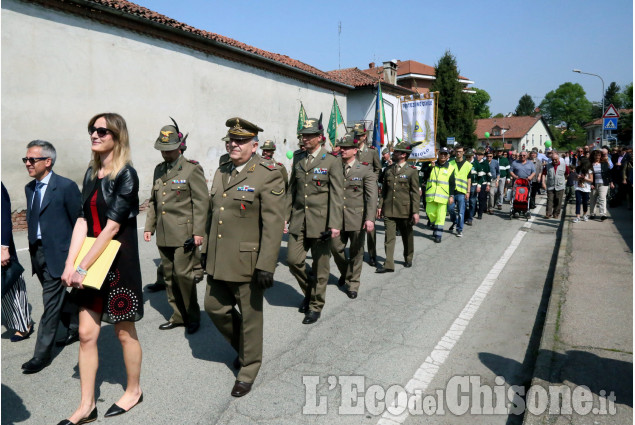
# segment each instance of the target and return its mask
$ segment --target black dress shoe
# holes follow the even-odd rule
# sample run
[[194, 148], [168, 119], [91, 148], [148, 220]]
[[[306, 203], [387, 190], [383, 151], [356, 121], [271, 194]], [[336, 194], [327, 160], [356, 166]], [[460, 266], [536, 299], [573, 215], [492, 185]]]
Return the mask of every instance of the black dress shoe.
[[78, 330], [73, 329], [69, 329], [69, 330], [65, 338], [60, 339], [56, 341], [56, 346], [65, 346], [73, 344], [75, 342], [79, 341], [79, 334]]
[[26, 374], [30, 374], [39, 372], [51, 363], [51, 358], [44, 359], [40, 359], [34, 356], [32, 359], [22, 365], [23, 373]]
[[344, 276], [340, 276], [339, 280], [338, 281], [338, 286], [343, 286], [346, 282], [346, 277]]
[[231, 392], [231, 396], [236, 397], [241, 397], [249, 393], [251, 390], [253, 384], [239, 381], [236, 381], [233, 387]]
[[68, 419], [59, 422], [57, 425], [79, 425], [88, 423], [92, 422], [96, 420], [98, 416], [97, 408], [95, 407], [89, 415], [76, 423], [73, 422]]
[[105, 417], [110, 417], [120, 415], [125, 413], [129, 411], [134, 407], [139, 404], [143, 401], [143, 392], [136, 404], [131, 407], [130, 409], [126, 410], [122, 408], [115, 403], [108, 409], [104, 416]]
[[375, 272], [376, 273], [381, 273], [394, 272], [394, 270], [392, 269], [388, 269], [383, 266], [378, 266]]
[[186, 331], [188, 334], [192, 334], [196, 332], [199, 328], [200, 326], [200, 322], [190, 322], [186, 327]]
[[347, 296], [351, 299], [356, 299], [358, 294], [356, 291], [347, 291]]
[[235, 356], [237, 357], [233, 360], [232, 365], [234, 369], [239, 370], [241, 368], [241, 364], [238, 356]]
[[372, 256], [369, 260], [369, 265], [372, 267], [376, 267], [376, 259], [373, 257]]
[[183, 323], [176, 323], [168, 321], [168, 322], [165, 323], [160, 325], [159, 328], [161, 330], [168, 330], [176, 328], [185, 326], [185, 324]]
[[146, 290], [149, 292], [156, 292], [166, 290], [166, 284], [164, 283], [157, 283], [159, 282], [146, 286]]
[[412, 262], [407, 261], [404, 263], [404, 267], [408, 268], [412, 267]]
[[320, 312], [312, 311], [308, 311], [303, 321], [301, 322], [304, 324], [310, 324], [314, 323], [319, 319], [321, 314]]
[[306, 313], [309, 309], [310, 299], [309, 297], [305, 297], [298, 309], [299, 312], [302, 313]]
[[31, 324], [31, 326], [29, 330], [25, 335], [21, 335], [15, 334], [11, 336], [10, 341], [13, 342], [19, 342], [29, 338], [34, 331], [34, 324]]

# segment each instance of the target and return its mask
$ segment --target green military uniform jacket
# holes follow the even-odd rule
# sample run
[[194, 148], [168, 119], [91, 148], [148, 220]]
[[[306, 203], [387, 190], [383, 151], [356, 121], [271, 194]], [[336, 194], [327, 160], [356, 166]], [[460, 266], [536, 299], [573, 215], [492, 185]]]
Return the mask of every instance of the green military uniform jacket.
[[231, 160], [230, 155], [229, 153], [224, 153], [224, 154], [220, 156], [219, 161], [219, 166], [220, 166], [225, 163]]
[[491, 182], [491, 175], [489, 163], [484, 159], [480, 162], [476, 159], [473, 163], [473, 168], [476, 174], [476, 180], [472, 180], [472, 184], [480, 185], [485, 184], [489, 186]]
[[332, 228], [341, 230], [343, 222], [343, 179], [342, 161], [321, 147], [316, 153], [314, 159], [306, 165], [307, 152], [303, 152], [294, 156], [294, 161], [289, 183], [289, 194], [287, 198], [287, 208], [289, 219], [289, 233], [299, 235], [304, 229], [306, 238], [318, 238], [322, 232]]
[[262, 161], [267, 163], [268, 164], [272, 164], [276, 166], [276, 167], [282, 175], [284, 180], [285, 186], [285, 191], [288, 190], [288, 172], [283, 163], [277, 162], [273, 158], [269, 159], [262, 157]]
[[255, 269], [273, 273], [276, 267], [284, 225], [284, 198], [285, 190], [283, 178], [276, 165], [268, 163], [255, 153], [238, 174], [228, 182], [233, 166], [232, 162], [224, 163], [215, 173], [210, 194], [210, 210], [208, 222], [208, 231], [206, 272], [216, 280], [235, 282], [250, 282]]
[[[378, 201], [378, 189], [376, 176], [369, 163], [361, 163], [355, 160], [348, 174], [344, 176], [344, 194], [343, 198], [344, 202], [343, 210], [344, 214], [344, 224], [341, 230], [346, 231], [361, 231], [365, 221], [375, 221], [377, 201]], [[343, 164], [344, 170], [347, 164]]]
[[374, 146], [368, 146], [364, 145], [364, 151], [360, 148], [358, 151], [357, 158], [359, 162], [371, 164], [372, 169], [376, 176], [376, 178], [379, 178], [379, 175], [382, 169], [382, 165], [379, 156], [378, 152]]
[[510, 176], [509, 171], [510, 173], [510, 164], [508, 159], [504, 156], [500, 156], [498, 159], [500, 172], [500, 178], [509, 178]]
[[419, 183], [418, 170], [407, 163], [398, 171], [398, 164], [395, 163], [385, 169], [382, 184], [382, 192], [379, 201], [379, 208], [381, 208], [383, 216], [393, 218], [409, 218], [414, 214], [418, 214], [420, 198], [419, 191]]
[[184, 242], [193, 236], [204, 236], [209, 203], [207, 185], [202, 167], [195, 161], [188, 160], [181, 155], [177, 160], [173, 168], [168, 172], [168, 163], [164, 162], [157, 165], [154, 171], [153, 185], [149, 202], [145, 226], [145, 232], [156, 233], [157, 247], [178, 247], [183, 246]]

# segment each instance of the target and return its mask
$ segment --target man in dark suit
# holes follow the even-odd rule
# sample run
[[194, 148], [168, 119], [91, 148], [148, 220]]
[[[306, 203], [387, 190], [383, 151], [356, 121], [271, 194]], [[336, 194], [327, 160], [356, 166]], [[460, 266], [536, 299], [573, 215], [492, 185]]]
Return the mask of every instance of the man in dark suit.
[[[43, 304], [44, 310], [40, 323], [33, 358], [22, 365], [23, 373], [36, 373], [51, 363], [51, 353], [55, 340], [55, 336], [65, 302], [66, 291], [60, 279], [64, 269], [74, 225], [81, 212], [81, 194], [75, 182], [51, 172], [57, 156], [52, 143], [35, 139], [27, 145], [27, 155], [23, 160], [29, 175], [35, 179], [26, 185], [28, 237], [33, 274], [36, 274], [43, 288]], [[67, 337], [61, 341], [62, 346], [76, 341], [78, 337], [77, 312], [75, 307]]]

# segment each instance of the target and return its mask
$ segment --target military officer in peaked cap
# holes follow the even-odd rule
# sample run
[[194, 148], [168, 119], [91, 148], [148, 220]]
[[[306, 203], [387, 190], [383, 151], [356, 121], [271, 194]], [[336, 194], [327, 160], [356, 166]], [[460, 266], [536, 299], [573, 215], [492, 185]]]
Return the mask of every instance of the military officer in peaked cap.
[[[363, 258], [364, 235], [373, 231], [377, 205], [378, 191], [376, 176], [370, 163], [358, 161], [356, 157], [360, 143], [353, 133], [348, 133], [339, 142], [344, 174], [343, 223], [339, 238], [333, 238], [331, 248], [334, 259], [340, 273], [339, 285], [347, 284], [346, 292], [349, 298], [353, 299], [357, 298], [359, 289]], [[346, 245], [350, 240], [349, 259], [346, 258], [345, 249]]]
[[205, 300], [205, 309], [220, 332], [236, 351], [238, 356], [234, 361], [234, 368], [239, 369], [236, 381], [231, 391], [232, 396], [241, 397], [250, 391], [262, 363], [263, 331], [263, 290], [272, 286], [284, 227], [285, 184], [277, 165], [263, 159], [257, 154], [258, 142], [257, 134], [263, 129], [241, 118], [230, 118], [226, 123], [230, 140], [230, 161], [219, 167], [214, 176], [210, 194], [210, 210], [207, 229], [208, 241], [204, 257], [208, 279]]
[[393, 153], [393, 164], [387, 167], [383, 175], [382, 189], [379, 199], [379, 206], [377, 210], [377, 218], [383, 217], [385, 225], [385, 252], [386, 258], [383, 266], [379, 266], [375, 272], [379, 273], [394, 272], [394, 253], [397, 227], [400, 231], [404, 247], [404, 267], [411, 267], [414, 252], [413, 227], [419, 220], [419, 206], [420, 202], [419, 187], [419, 178], [417, 168], [406, 163], [413, 147], [419, 144], [402, 141], [395, 145]]
[[[315, 323], [319, 318], [325, 302], [326, 288], [330, 273], [330, 238], [339, 238], [343, 217], [343, 177], [342, 164], [340, 159], [328, 153], [322, 145], [324, 141], [324, 130], [320, 119], [307, 119], [299, 132], [302, 136], [306, 151], [294, 156], [287, 199], [287, 215], [289, 239], [288, 246], [288, 264], [291, 272], [297, 280], [305, 297], [299, 311], [305, 313], [304, 324]], [[309, 280], [305, 267], [306, 254], [310, 248], [313, 260], [312, 270], [316, 277]]]
[[230, 157], [229, 150], [230, 152], [230, 147], [229, 143], [230, 141], [229, 137], [226, 136], [221, 139], [225, 144], [226, 153], [222, 154], [219, 159], [219, 167], [223, 164], [229, 161], [230, 161]]
[[185, 325], [188, 333], [194, 333], [198, 329], [200, 321], [200, 311], [197, 299], [194, 269], [196, 258], [195, 252], [203, 243], [208, 206], [208, 192], [203, 170], [197, 161], [186, 159], [181, 153], [181, 145], [185, 143], [186, 137], [179, 130], [176, 122], [172, 120], [174, 125], [163, 126], [155, 143], [155, 148], [161, 152], [164, 161], [155, 167], [153, 182], [144, 231], [144, 240], [148, 242], [156, 231], [156, 240], [161, 258], [169, 303], [174, 311], [168, 322], [160, 325], [159, 329], [166, 330]]
[[286, 167], [281, 162], [276, 162], [273, 156], [276, 149], [276, 146], [274, 142], [270, 140], [266, 140], [263, 144], [261, 148], [262, 152], [262, 158], [270, 163], [277, 165], [277, 169], [282, 173], [285, 184], [285, 191], [288, 186], [288, 173]]
[[[361, 162], [365, 162], [370, 163], [378, 181], [382, 169], [382, 165], [380, 160], [379, 153], [373, 145], [369, 144], [368, 137], [369, 130], [365, 129], [364, 123], [358, 123], [354, 125], [354, 134], [360, 145], [358, 151], [358, 160]], [[369, 263], [372, 267], [376, 267], [376, 232], [374, 228], [373, 231], [368, 233], [367, 246], [369, 257]]]

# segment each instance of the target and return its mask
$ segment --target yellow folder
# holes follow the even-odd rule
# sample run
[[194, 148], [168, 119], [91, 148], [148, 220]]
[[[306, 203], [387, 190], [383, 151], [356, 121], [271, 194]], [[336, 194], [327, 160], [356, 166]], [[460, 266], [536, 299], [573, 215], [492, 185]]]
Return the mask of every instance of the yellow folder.
[[[99, 290], [101, 287], [110, 269], [119, 249], [121, 242], [112, 239], [105, 249], [93, 264], [88, 268], [87, 273], [82, 283], [83, 286], [93, 288]], [[75, 262], [74, 267], [77, 268], [94, 243], [97, 238], [91, 237], [86, 237]]]

